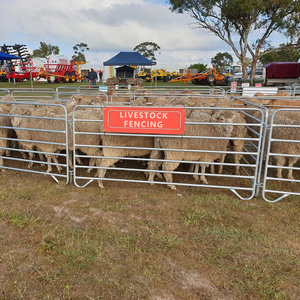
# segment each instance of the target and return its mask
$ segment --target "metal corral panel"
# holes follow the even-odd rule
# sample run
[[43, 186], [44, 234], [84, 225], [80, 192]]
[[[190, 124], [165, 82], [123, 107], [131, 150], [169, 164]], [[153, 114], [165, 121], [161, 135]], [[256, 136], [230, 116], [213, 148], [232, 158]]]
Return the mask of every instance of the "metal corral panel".
[[290, 195], [300, 195], [300, 179], [299, 175], [300, 167], [298, 163], [300, 156], [300, 109], [278, 109], [272, 115], [270, 121], [270, 129], [267, 136], [268, 138], [265, 162], [265, 170], [263, 186], [263, 198], [267, 201], [272, 202], [276, 202]]
[[[0, 168], [40, 174], [49, 175], [57, 182], [59, 178], [65, 180], [66, 184], [69, 182], [69, 146], [68, 137], [69, 133], [66, 109], [61, 105], [54, 105], [38, 103], [16, 102], [9, 102], [13, 107], [10, 113], [0, 114], [0, 121], [7, 119], [10, 123], [3, 127], [3, 122], [1, 122], [0, 130], [6, 130], [6, 134], [0, 136], [1, 151], [1, 155], [6, 154], [5, 156], [0, 156], [3, 160], [0, 166]], [[48, 114], [52, 109], [53, 113]], [[43, 109], [43, 113], [39, 112]]]
[[[250, 125], [257, 130], [258, 136], [251, 137], [249, 136], [231, 137], [224, 135], [224, 128], [230, 127], [236, 130], [247, 125], [243, 122], [239, 123], [233, 122], [221, 123], [217, 118], [214, 122], [210, 120], [199, 122], [186, 119], [186, 134], [177, 136], [171, 135], [111, 133], [101, 132], [102, 120], [101, 111], [102, 107], [91, 107], [83, 106], [74, 108], [74, 122], [73, 126], [75, 155], [74, 160], [74, 181], [77, 186], [86, 186], [96, 180], [100, 186], [108, 181], [133, 182], [168, 185], [172, 188], [180, 186], [186, 186], [225, 189], [229, 189], [242, 199], [247, 200], [254, 197], [258, 178], [260, 148], [262, 143], [264, 115], [258, 108], [247, 108], [242, 110], [238, 108], [212, 108], [198, 107], [188, 108], [189, 112], [199, 110], [214, 115], [218, 113], [233, 112], [239, 114], [256, 110], [261, 117], [260, 122]], [[83, 144], [82, 136], [94, 136], [94, 142]], [[89, 122], [93, 128], [87, 135], [87, 130], [80, 129], [83, 123], [87, 126]], [[222, 133], [215, 130], [209, 135], [211, 127], [222, 129]], [[238, 140], [242, 144], [241, 148], [233, 147]], [[86, 112], [79, 117], [81, 110]], [[172, 183], [165, 180], [170, 181], [170, 173], [172, 177]], [[225, 155], [225, 162], [221, 161]], [[240, 173], [235, 173], [238, 168]], [[238, 156], [241, 160], [235, 160]]]

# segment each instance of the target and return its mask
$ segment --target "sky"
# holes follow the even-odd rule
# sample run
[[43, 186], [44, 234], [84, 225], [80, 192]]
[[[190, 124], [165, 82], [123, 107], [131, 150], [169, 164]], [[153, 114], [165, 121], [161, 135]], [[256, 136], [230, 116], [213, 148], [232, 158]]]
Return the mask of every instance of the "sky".
[[194, 63], [202, 63], [211, 66], [211, 59], [219, 52], [228, 52], [234, 56], [230, 47], [210, 32], [195, 27], [194, 21], [188, 14], [178, 14], [171, 12], [166, 0], [49, 0], [45, 1], [39, 0], [0, 0], [1, 9], [0, 28], [0, 45], [24, 44], [31, 50], [38, 49], [41, 42], [60, 47], [60, 54], [70, 59], [74, 53], [73, 46], [79, 43], [86, 43], [90, 49], [84, 53], [89, 66], [100, 69], [104, 62], [122, 51], [133, 51], [134, 47], [143, 42], [153, 42], [159, 45], [161, 49], [155, 53], [158, 68], [162, 68], [172, 71], [186, 68]]

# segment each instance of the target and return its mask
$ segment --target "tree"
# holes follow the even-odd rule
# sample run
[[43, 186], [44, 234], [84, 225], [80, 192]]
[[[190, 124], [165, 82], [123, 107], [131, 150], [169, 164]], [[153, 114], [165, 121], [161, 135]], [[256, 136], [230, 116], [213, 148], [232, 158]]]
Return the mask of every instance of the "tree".
[[201, 63], [195, 63], [197, 64], [193, 64], [188, 67], [188, 69], [196, 69], [200, 72], [207, 70], [207, 67], [206, 63], [205, 65]]
[[231, 66], [233, 63], [233, 57], [227, 52], [223, 52], [225, 53], [218, 52], [211, 60], [211, 62], [214, 68], [216, 68], [221, 72], [223, 72], [226, 66]]
[[160, 48], [156, 43], [152, 42], [144, 42], [136, 46], [135, 47], [133, 50], [138, 52], [145, 57], [153, 61], [156, 61], [155, 54], [156, 51], [160, 50]]
[[40, 48], [35, 50], [33, 50], [33, 54], [32, 57], [46, 57], [53, 54], [56, 55], [58, 55], [60, 51], [59, 47], [58, 46], [54, 46], [50, 44], [46, 44], [45, 42], [40, 42]]
[[74, 62], [81, 61], [86, 61], [85, 55], [84, 52], [85, 50], [89, 50], [89, 48], [87, 44], [85, 43], [80, 43], [73, 46], [74, 54], [72, 57], [72, 59]]
[[[297, 34], [296, 30], [289, 32], [290, 27], [299, 26], [296, 23], [299, 18], [300, 6], [299, 1], [291, 0], [212, 0], [168, 0], [171, 11], [179, 13], [188, 13], [196, 22], [197, 27], [208, 30], [230, 46], [237, 57], [241, 61], [243, 77], [247, 77], [246, 55], [249, 53], [252, 59], [252, 66], [251, 79], [253, 79], [255, 74], [257, 61], [264, 54], [266, 54], [265, 50], [268, 45], [268, 40], [273, 32], [278, 32], [285, 33], [291, 38]], [[255, 42], [251, 44], [251, 40], [257, 37]], [[238, 37], [236, 42], [235, 37]]]
[[299, 49], [298, 49], [293, 46], [286, 44], [281, 44], [279, 48], [273, 51], [261, 56], [258, 61], [263, 65], [274, 61], [287, 61], [296, 62], [298, 61], [300, 57], [300, 53]]
[[[245, 61], [247, 68], [251, 68], [252, 63], [252, 59], [248, 57], [247, 58], [246, 56]], [[238, 61], [237, 64], [240, 65], [241, 65], [241, 61]]]

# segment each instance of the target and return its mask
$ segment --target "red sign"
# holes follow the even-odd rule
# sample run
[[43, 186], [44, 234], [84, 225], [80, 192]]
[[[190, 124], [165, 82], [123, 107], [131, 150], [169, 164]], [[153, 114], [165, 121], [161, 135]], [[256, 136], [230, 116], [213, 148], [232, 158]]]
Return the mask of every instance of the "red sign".
[[233, 82], [235, 81], [231, 82], [231, 91], [236, 91], [237, 87], [237, 82]]
[[104, 107], [103, 114], [103, 127], [104, 131], [109, 132], [136, 133], [165, 134], [184, 134], [185, 117], [186, 113], [185, 108], [157, 108], [153, 107], [149, 108], [129, 107]]

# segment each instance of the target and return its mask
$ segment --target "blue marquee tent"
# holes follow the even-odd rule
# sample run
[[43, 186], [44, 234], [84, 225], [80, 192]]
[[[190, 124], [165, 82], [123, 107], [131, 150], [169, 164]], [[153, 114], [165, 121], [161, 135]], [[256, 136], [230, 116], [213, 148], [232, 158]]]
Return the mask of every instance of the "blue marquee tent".
[[119, 65], [136, 66], [151, 66], [156, 64], [156, 62], [150, 60], [144, 57], [144, 56], [137, 52], [120, 52], [115, 56], [110, 59], [110, 60], [103, 62], [104, 67], [105, 66], [115, 66]]
[[12, 55], [2, 52], [0, 52], [0, 60], [7, 60], [18, 59], [22, 59], [22, 57], [20, 57]]

